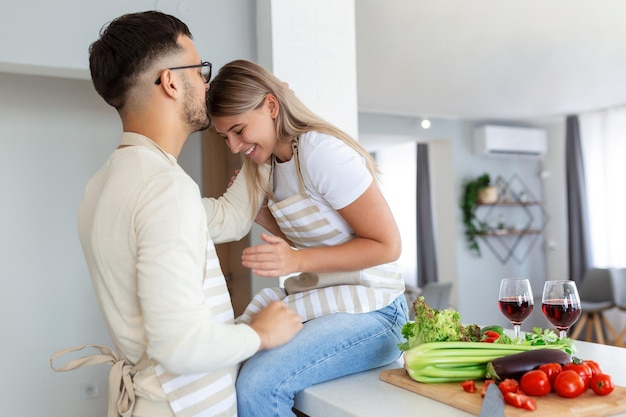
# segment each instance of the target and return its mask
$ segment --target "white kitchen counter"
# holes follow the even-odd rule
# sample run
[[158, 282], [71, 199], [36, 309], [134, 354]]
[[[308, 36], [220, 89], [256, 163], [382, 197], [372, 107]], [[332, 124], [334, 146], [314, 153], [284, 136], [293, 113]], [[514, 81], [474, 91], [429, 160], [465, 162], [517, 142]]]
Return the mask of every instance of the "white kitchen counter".
[[[296, 408], [311, 417], [339, 417], [424, 416], [469, 417], [471, 414], [380, 380], [379, 375], [381, 370], [402, 367], [402, 360], [388, 366], [338, 379], [310, 387], [297, 395], [295, 403]], [[615, 385], [626, 386], [626, 349], [617, 347], [580, 341], [575, 341], [576, 350], [575, 357], [597, 361], [603, 370], [611, 376]], [[618, 416], [626, 417], [626, 412]]]

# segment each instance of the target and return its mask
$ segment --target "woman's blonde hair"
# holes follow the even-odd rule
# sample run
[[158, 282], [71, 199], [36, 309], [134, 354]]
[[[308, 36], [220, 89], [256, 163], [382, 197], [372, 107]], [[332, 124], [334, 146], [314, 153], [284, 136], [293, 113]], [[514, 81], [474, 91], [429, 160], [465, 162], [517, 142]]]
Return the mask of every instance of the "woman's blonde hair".
[[[279, 110], [276, 120], [276, 134], [279, 141], [289, 142], [304, 133], [311, 131], [321, 132], [335, 137], [344, 142], [365, 158], [368, 168], [374, 177], [378, 174], [376, 164], [372, 156], [355, 140], [343, 131], [316, 115], [303, 104], [289, 87], [262, 66], [252, 62], [243, 60], [235, 60], [223, 66], [215, 78], [211, 81], [207, 101], [208, 115], [219, 117], [230, 117], [240, 115], [256, 109], [262, 106], [267, 95], [273, 94], [279, 103]], [[268, 198], [273, 198], [272, 189], [266, 178], [261, 178], [257, 164], [247, 158], [243, 157], [243, 163], [246, 167], [248, 188], [252, 201], [257, 201], [260, 192]]]

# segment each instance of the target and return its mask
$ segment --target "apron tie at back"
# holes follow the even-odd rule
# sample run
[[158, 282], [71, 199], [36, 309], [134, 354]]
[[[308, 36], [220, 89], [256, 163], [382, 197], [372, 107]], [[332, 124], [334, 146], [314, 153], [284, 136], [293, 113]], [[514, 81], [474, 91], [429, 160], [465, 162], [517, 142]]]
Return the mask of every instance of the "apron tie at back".
[[[82, 346], [61, 350], [52, 355], [50, 359], [50, 365], [51, 369], [57, 372], [71, 371], [85, 366], [89, 366], [99, 364], [108, 364], [112, 366], [109, 376], [109, 391], [108, 412], [107, 417], [131, 417], [135, 403], [135, 397], [133, 385], [133, 378], [136, 373], [146, 368], [150, 365], [150, 360], [145, 353], [136, 365], [131, 365], [121, 358], [110, 348], [98, 345], [88, 344]], [[54, 360], [67, 353], [76, 352], [89, 347], [97, 350], [101, 353], [82, 357], [72, 360], [66, 364], [57, 368], [53, 364]]]

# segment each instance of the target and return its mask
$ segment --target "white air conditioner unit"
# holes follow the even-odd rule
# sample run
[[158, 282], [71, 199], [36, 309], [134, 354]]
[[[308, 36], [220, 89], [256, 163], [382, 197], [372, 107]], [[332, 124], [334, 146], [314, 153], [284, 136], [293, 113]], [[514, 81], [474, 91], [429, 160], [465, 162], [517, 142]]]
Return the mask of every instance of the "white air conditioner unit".
[[481, 155], [507, 157], [523, 156], [526, 157], [541, 157], [547, 152], [547, 135], [545, 130], [534, 128], [487, 125], [474, 129], [474, 149], [477, 154]]

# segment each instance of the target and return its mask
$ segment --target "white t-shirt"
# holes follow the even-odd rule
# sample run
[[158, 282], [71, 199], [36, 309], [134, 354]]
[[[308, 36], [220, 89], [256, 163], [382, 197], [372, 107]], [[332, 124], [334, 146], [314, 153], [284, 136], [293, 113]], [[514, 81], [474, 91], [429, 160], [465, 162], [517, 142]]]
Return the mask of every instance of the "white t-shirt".
[[[317, 132], [308, 132], [300, 136], [298, 154], [301, 171], [306, 190], [321, 211], [335, 227], [342, 231], [353, 233], [352, 229], [336, 210], [342, 209], [352, 203], [361, 196], [372, 183], [373, 178], [367, 167], [365, 159], [353, 149], [341, 140], [333, 136]], [[279, 202], [298, 193], [299, 189], [294, 156], [288, 161], [274, 164], [274, 193]]]

